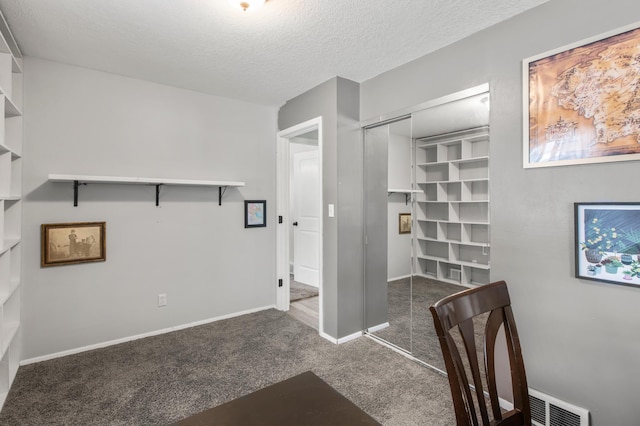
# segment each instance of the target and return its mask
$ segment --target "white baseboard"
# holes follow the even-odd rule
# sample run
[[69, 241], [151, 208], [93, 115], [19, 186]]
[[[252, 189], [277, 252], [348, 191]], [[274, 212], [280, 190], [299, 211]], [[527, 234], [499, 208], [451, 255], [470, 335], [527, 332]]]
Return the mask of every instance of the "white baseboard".
[[509, 411], [513, 409], [514, 408], [513, 403], [504, 399], [500, 397], [498, 398], [500, 407], [506, 411]]
[[91, 350], [103, 348], [114, 345], [127, 342], [185, 329], [218, 321], [232, 318], [265, 310], [271, 309], [275, 309], [275, 305], [268, 305], [270, 306], [261, 307], [229, 314], [185, 324], [175, 326], [163, 329], [126, 337], [109, 341], [72, 349], [32, 358], [20, 361], [20, 366], [49, 360], [79, 353]]
[[390, 326], [390, 322], [386, 322], [372, 327], [370, 327], [366, 330], [370, 333], [374, 333], [381, 330], [386, 328]]
[[352, 340], [354, 340], [364, 335], [362, 331], [358, 331], [360, 332], [357, 332], [341, 338], [337, 340], [337, 344], [342, 344]]
[[331, 343], [339, 345], [358, 338], [364, 335], [362, 331], [360, 331], [344, 337], [337, 339], [323, 332], [319, 332], [320, 336], [331, 342]]

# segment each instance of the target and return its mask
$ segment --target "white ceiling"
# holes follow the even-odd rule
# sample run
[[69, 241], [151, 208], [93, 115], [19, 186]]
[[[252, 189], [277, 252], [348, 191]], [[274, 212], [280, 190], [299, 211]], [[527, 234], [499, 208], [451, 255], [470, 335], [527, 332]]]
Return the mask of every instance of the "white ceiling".
[[231, 6], [227, 0], [0, 0], [0, 6], [23, 54], [225, 97], [270, 105], [278, 105], [335, 76], [362, 82], [549, 0], [269, 0], [262, 8], [246, 12]]

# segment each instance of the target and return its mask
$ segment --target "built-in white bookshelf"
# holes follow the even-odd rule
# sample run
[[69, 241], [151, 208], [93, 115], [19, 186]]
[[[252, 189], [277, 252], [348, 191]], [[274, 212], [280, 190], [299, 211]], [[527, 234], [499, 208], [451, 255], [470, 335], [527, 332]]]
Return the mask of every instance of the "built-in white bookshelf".
[[21, 249], [22, 203], [21, 197], [22, 177], [22, 98], [22, 57], [4, 18], [0, 12], [0, 108], [3, 112], [4, 120], [0, 120], [0, 289], [0, 409], [3, 404], [18, 370], [21, 353], [20, 327], [21, 323]]
[[439, 280], [467, 285], [489, 283], [490, 258], [489, 171], [489, 127], [481, 127], [474, 129], [417, 139], [416, 144], [416, 183], [420, 190], [416, 195], [417, 208], [414, 224], [416, 231], [415, 249], [416, 257], [416, 273]]

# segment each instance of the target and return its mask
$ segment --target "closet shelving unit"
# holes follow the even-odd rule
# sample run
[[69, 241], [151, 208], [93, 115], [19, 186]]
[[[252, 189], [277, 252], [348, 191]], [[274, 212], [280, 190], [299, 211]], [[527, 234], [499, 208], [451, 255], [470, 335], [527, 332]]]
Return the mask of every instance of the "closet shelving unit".
[[3, 112], [4, 119], [0, 128], [0, 203], [2, 207], [0, 211], [0, 409], [3, 405], [18, 369], [21, 353], [20, 327], [21, 323], [21, 232], [22, 202], [21, 197], [22, 177], [22, 101], [23, 95], [22, 56], [4, 18], [0, 12], [0, 98], [0, 108]]
[[416, 182], [420, 191], [416, 197], [416, 269], [418, 274], [443, 281], [466, 285], [485, 284], [489, 282], [490, 258], [489, 229], [490, 224], [489, 209], [489, 130], [487, 126], [474, 129], [416, 139]]

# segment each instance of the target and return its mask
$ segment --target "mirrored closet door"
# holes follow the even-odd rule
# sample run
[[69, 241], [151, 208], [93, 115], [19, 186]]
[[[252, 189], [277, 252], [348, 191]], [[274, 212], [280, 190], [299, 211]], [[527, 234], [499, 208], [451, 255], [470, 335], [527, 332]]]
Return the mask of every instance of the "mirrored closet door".
[[375, 335], [389, 343], [404, 350], [411, 350], [413, 251], [411, 230], [413, 211], [412, 191], [413, 187], [413, 140], [411, 134], [411, 117], [406, 117], [365, 130], [365, 195], [367, 202], [365, 215], [367, 242], [365, 250], [366, 264], [366, 294], [368, 298], [366, 324]]
[[428, 308], [439, 299], [467, 288], [489, 282], [489, 95], [486, 89], [447, 97], [441, 102], [434, 102], [405, 116], [372, 125], [364, 129], [365, 158], [365, 323], [369, 334], [406, 352], [420, 361], [442, 370], [444, 365]]

